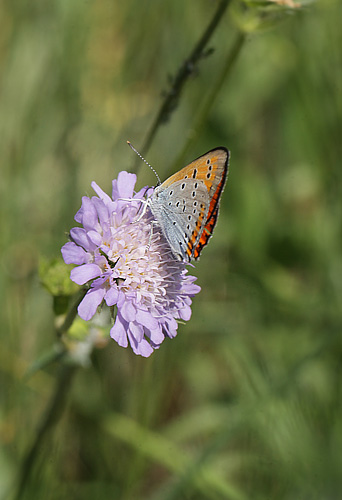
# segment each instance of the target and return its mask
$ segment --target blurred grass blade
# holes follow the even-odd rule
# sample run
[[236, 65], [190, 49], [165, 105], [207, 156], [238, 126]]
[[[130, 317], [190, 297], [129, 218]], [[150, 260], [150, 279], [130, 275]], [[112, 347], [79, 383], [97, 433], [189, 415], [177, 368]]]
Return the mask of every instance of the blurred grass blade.
[[[124, 442], [134, 448], [140, 454], [164, 467], [181, 478], [191, 470], [193, 462], [191, 455], [170, 440], [161, 435], [147, 429], [140, 425], [132, 419], [121, 415], [112, 413], [103, 422], [103, 428], [114, 438]], [[235, 500], [247, 500], [244, 494], [237, 488], [224, 479], [214, 470], [208, 466], [204, 466], [191, 473], [191, 480], [193, 488], [208, 498], [217, 499], [221, 498]]]

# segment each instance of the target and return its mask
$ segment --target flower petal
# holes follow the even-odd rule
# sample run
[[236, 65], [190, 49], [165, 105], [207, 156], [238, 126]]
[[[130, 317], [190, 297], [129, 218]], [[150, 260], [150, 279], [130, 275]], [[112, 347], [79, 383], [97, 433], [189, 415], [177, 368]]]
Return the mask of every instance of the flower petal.
[[135, 184], [137, 178], [135, 174], [132, 174], [125, 171], [121, 171], [118, 175], [117, 182], [115, 179], [112, 184], [112, 196], [113, 200], [117, 200], [119, 198], [132, 198]]
[[83, 197], [82, 200], [82, 206], [83, 210], [82, 219], [82, 223], [83, 227], [87, 230], [95, 229], [97, 227], [98, 223], [98, 219], [97, 212], [93, 203], [88, 197]]
[[95, 264], [84, 264], [71, 270], [70, 276], [71, 280], [80, 285], [84, 284], [90, 280], [96, 278], [102, 274], [100, 267]]
[[112, 306], [116, 304], [118, 300], [119, 296], [119, 292], [117, 288], [113, 286], [112, 285], [106, 293], [104, 298], [105, 298], [106, 303], [108, 306]]
[[146, 339], [143, 339], [141, 342], [137, 343], [137, 342], [130, 332], [129, 330], [128, 332], [128, 336], [132, 349], [135, 354], [140, 355], [144, 357], [148, 357], [153, 353], [153, 349], [152, 347]]
[[77, 222], [82, 224], [82, 219], [84, 211], [84, 208], [83, 201], [85, 197], [82, 198], [82, 203], [80, 208], [77, 212], [74, 218], [76, 221]]
[[98, 232], [94, 230], [89, 230], [87, 234], [92, 243], [98, 247], [99, 246], [102, 244], [102, 237]]
[[87, 235], [87, 232], [82, 228], [75, 227], [70, 230], [70, 236], [74, 242], [78, 245], [82, 247], [86, 250], [90, 252], [95, 250], [96, 246], [91, 242]]
[[90, 254], [81, 247], [77, 245], [73, 242], [68, 242], [62, 247], [61, 251], [65, 264], [75, 264], [79, 265], [84, 264], [89, 262], [90, 258]]
[[[96, 209], [100, 222], [101, 226], [109, 221], [109, 213], [108, 208], [103, 200], [96, 197], [92, 197], [92, 201]], [[108, 204], [112, 204], [111, 200], [110, 199], [108, 195], [109, 200]]]
[[128, 322], [134, 321], [136, 317], [136, 309], [133, 304], [132, 301], [126, 299], [123, 303], [120, 310], [122, 317]]
[[140, 199], [144, 198], [145, 194], [146, 196], [148, 192], [152, 189], [147, 186], [146, 186], [142, 188], [132, 197], [135, 199]]
[[158, 321], [149, 312], [139, 309], [138, 309], [136, 313], [136, 321], [150, 330], [156, 329], [158, 326]]
[[144, 329], [142, 326], [135, 322], [130, 322], [129, 325], [129, 330], [139, 344], [141, 342], [144, 336]]
[[182, 320], [186, 321], [190, 320], [192, 312], [190, 306], [188, 305], [186, 305], [178, 311], [179, 315], [179, 316]]
[[201, 291], [201, 287], [193, 283], [193, 281], [197, 278], [195, 278], [192, 276], [187, 276], [186, 279], [187, 279], [187, 283], [185, 285], [186, 294], [192, 297], [193, 296]]
[[91, 181], [91, 186], [96, 193], [102, 201], [103, 200], [106, 204], [111, 202], [112, 201], [108, 194], [103, 191], [97, 184], [95, 181]]
[[151, 331], [147, 334], [151, 341], [154, 345], [159, 345], [162, 343], [165, 338], [165, 337], [160, 326], [159, 325], [156, 329], [150, 330]]
[[82, 301], [78, 307], [78, 313], [81, 318], [87, 321], [93, 317], [96, 312], [97, 308], [101, 303], [105, 292], [104, 288], [97, 289], [90, 289], [87, 293]]
[[118, 313], [114, 326], [111, 328], [110, 332], [110, 336], [122, 347], [127, 347], [128, 345], [127, 335], [126, 330], [126, 322], [123, 323], [124, 319], [123, 321], [121, 317]]
[[165, 331], [169, 338], [174, 338], [177, 334], [177, 330], [178, 324], [174, 318], [172, 317], [167, 317], [163, 326]]

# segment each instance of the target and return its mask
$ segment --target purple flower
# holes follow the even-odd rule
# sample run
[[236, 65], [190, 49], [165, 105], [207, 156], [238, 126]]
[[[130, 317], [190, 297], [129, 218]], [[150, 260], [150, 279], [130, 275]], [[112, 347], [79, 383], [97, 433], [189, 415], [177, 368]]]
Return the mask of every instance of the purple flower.
[[134, 353], [147, 357], [161, 344], [166, 336], [173, 338], [177, 333], [177, 319], [189, 320], [191, 315], [191, 298], [200, 291], [200, 287], [194, 283], [195, 277], [187, 275], [186, 263], [175, 260], [167, 242], [156, 226], [151, 230], [152, 215], [149, 210], [139, 219], [145, 195], [152, 192], [144, 188], [137, 193], [133, 192], [137, 177], [122, 170], [112, 184], [112, 199], [93, 181], [92, 186], [97, 195], [91, 198], [83, 197], [81, 207], [74, 219], [83, 226], [71, 229], [70, 233], [71, 241], [62, 246], [62, 254], [66, 264], [76, 264], [69, 275], [73, 281], [80, 285], [90, 282], [90, 287], [78, 308], [79, 316], [85, 320], [90, 320], [96, 312], [99, 305], [104, 301], [109, 306], [116, 306], [115, 322], [110, 332], [111, 337], [122, 347], [127, 347], [129, 341]]

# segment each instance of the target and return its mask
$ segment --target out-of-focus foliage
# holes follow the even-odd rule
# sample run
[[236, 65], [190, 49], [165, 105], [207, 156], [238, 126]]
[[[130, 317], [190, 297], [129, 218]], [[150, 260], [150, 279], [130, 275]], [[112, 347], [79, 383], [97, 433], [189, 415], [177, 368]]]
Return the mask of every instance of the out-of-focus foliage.
[[[342, 3], [338, 0], [321, 0], [299, 9], [284, 2], [236, 2], [230, 6], [209, 45], [216, 50], [201, 61], [188, 83], [172, 119], [160, 129], [147, 157], [163, 179], [181, 165], [174, 164], [195, 132], [184, 161], [189, 161], [216, 146], [225, 145], [232, 151], [231, 168], [214, 237], [194, 270], [203, 291], [194, 299], [192, 320], [148, 360], [139, 358], [112, 342], [93, 353], [91, 366], [77, 371], [62, 418], [42, 446], [26, 498], [199, 499], [325, 499], [342, 497], [342, 351], [341, 164], [342, 151]], [[56, 342], [52, 298], [41, 284], [38, 272], [39, 260], [58, 258], [84, 193], [91, 194], [90, 181], [94, 180], [109, 193], [112, 180], [120, 170], [135, 168], [136, 160], [125, 139], [140, 147], [160, 105], [162, 91], [169, 89], [168, 75], [173, 75], [205, 28], [216, 5], [206, 0], [139, 1], [35, 0], [28, 2], [5, 0], [0, 5], [0, 120], [1, 322], [0, 345], [0, 496], [8, 494], [52, 392], [58, 372], [54, 364], [25, 380], [24, 372]], [[194, 130], [193, 124], [220, 72], [241, 26], [249, 32], [241, 52], [201, 128]], [[156, 182], [142, 162], [138, 171], [138, 187]]]

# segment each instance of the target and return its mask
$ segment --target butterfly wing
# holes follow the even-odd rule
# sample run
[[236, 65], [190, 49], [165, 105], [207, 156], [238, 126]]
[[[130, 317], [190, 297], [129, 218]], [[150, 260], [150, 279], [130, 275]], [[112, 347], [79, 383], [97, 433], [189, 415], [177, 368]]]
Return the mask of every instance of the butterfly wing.
[[158, 186], [152, 196], [151, 210], [156, 220], [168, 242], [174, 255], [177, 259], [190, 261], [192, 257], [192, 245], [191, 241], [197, 237], [204, 220], [206, 220], [209, 204], [208, 192], [204, 182], [191, 179], [186, 180], [182, 179], [175, 182], [167, 188], [162, 187], [165, 185]]
[[190, 262], [192, 258], [198, 259], [203, 247], [207, 244], [217, 220], [220, 199], [226, 180], [228, 172], [229, 151], [225, 148], [216, 148], [203, 155], [170, 177], [162, 184], [156, 188], [152, 196], [151, 210], [168, 242], [175, 257]]

